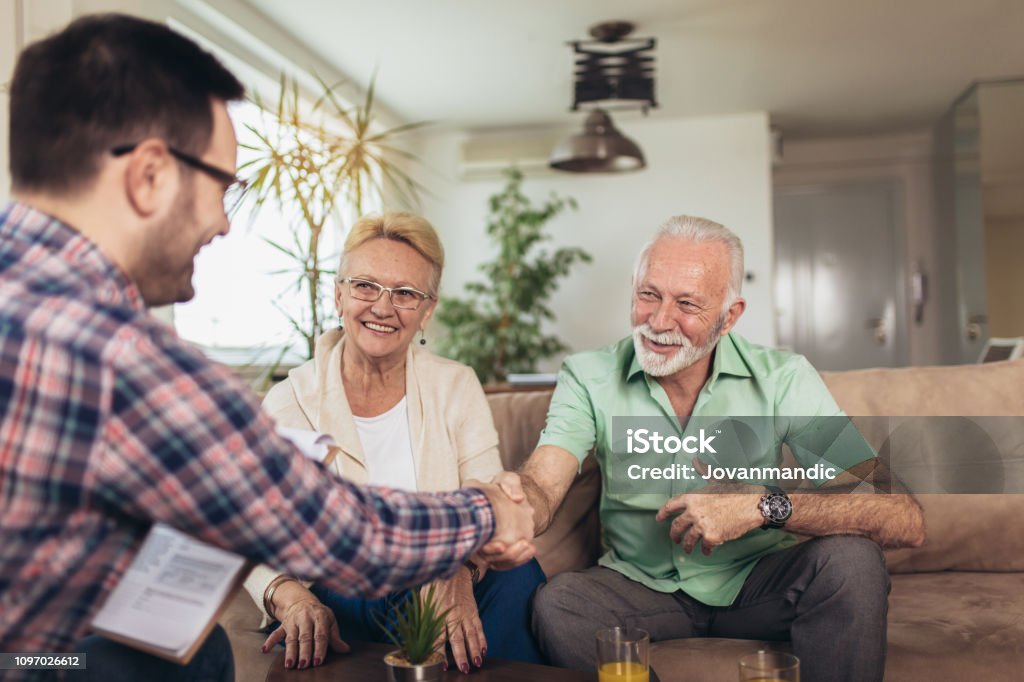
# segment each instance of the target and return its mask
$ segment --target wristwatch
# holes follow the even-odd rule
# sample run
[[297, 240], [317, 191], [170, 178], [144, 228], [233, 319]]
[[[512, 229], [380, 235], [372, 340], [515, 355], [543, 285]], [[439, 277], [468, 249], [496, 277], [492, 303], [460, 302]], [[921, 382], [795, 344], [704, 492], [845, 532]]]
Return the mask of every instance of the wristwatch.
[[782, 489], [774, 486], [765, 486], [768, 492], [760, 498], [758, 507], [764, 519], [761, 529], [782, 529], [792, 514], [793, 508], [791, 500]]

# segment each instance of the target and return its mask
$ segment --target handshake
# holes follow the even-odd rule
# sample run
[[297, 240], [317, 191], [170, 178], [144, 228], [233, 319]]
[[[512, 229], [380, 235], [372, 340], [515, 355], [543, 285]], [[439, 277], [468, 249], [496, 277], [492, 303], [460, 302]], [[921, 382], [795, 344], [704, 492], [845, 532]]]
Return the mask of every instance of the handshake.
[[495, 521], [495, 531], [490, 540], [474, 555], [492, 569], [503, 570], [513, 568], [530, 560], [536, 553], [536, 547], [533, 541], [535, 526], [534, 510], [523, 491], [518, 474], [503, 471], [491, 484], [477, 481], [467, 481], [466, 487], [476, 488], [485, 494], [492, 507]]

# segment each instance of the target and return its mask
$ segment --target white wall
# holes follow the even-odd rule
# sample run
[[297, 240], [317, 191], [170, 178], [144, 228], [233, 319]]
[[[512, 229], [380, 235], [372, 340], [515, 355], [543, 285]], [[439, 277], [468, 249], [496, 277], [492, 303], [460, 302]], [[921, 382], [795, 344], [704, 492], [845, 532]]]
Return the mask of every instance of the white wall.
[[[748, 308], [737, 330], [757, 343], [775, 345], [772, 288], [773, 245], [768, 120], [764, 112], [701, 118], [616, 120], [621, 130], [636, 141], [647, 156], [648, 168], [638, 173], [616, 175], [547, 173], [527, 175], [523, 190], [538, 201], [553, 191], [577, 199], [580, 210], [565, 213], [550, 224], [555, 246], [582, 246], [592, 254], [594, 262], [577, 266], [552, 299], [557, 321], [550, 327], [576, 352], [613, 342], [629, 333], [630, 276], [637, 253], [666, 218], [683, 213], [704, 216], [728, 225], [744, 240], [747, 256], [746, 268], [754, 277], [743, 285]], [[502, 188], [502, 180], [459, 180], [462, 148], [471, 135], [460, 132], [425, 134], [418, 153], [429, 171], [419, 177], [433, 196], [424, 197], [420, 209], [441, 233], [448, 257], [441, 295], [461, 295], [464, 283], [479, 276], [476, 266], [494, 254], [484, 232], [488, 197]], [[541, 369], [556, 369], [558, 358]], [[508, 138], [509, 132], [493, 134]]]
[[[167, 9], [173, 3], [164, 0], [0, 0], [0, 84], [9, 84], [18, 55], [25, 46], [62, 28], [77, 16], [91, 12], [123, 11], [158, 20], [165, 18]], [[0, 204], [9, 198], [10, 187], [8, 146], [9, 124], [9, 97], [4, 86], [0, 91], [0, 134], [3, 140], [0, 146]]]
[[0, 0], [0, 82], [4, 87], [0, 88], [0, 134], [3, 140], [0, 146], [0, 204], [5, 203], [9, 197], [10, 182], [9, 171], [9, 96], [7, 92], [18, 54], [24, 46], [47, 35], [67, 23], [73, 17], [71, 0]]
[[[15, 0], [0, 0], [0, 82], [6, 86], [10, 80], [19, 47], [19, 40], [17, 28], [17, 12], [19, 8]], [[0, 143], [0, 205], [4, 205], [9, 197], [10, 180], [8, 171], [9, 165], [8, 143], [9, 129], [9, 97], [6, 87], [0, 87], [0, 135], [3, 139]]]

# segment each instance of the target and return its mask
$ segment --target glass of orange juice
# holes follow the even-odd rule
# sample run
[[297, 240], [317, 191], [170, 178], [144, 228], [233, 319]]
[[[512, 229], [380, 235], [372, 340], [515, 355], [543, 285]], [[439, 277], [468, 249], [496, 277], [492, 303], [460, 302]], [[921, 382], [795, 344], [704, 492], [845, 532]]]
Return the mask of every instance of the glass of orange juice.
[[597, 662], [599, 682], [649, 682], [649, 660], [650, 638], [649, 633], [642, 629], [626, 627], [615, 627], [599, 630], [596, 634]]
[[790, 654], [764, 650], [760, 650], [755, 653], [746, 655], [739, 659], [739, 681], [744, 682], [799, 682], [799, 658]]

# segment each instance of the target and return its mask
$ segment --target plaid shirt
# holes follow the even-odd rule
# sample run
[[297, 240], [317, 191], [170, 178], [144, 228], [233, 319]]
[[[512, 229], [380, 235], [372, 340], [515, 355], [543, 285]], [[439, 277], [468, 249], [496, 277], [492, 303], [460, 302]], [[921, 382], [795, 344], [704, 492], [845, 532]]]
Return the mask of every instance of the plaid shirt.
[[494, 533], [493, 509], [480, 491], [459, 491], [437, 496], [409, 494], [385, 489], [361, 489], [332, 476], [279, 438], [250, 391], [230, 370], [214, 364], [147, 313], [138, 288], [95, 245], [68, 226], [23, 204], [10, 203], [0, 215], [0, 651], [33, 653], [71, 651], [93, 615], [124, 572], [153, 521], [162, 521], [202, 540], [353, 596], [375, 596], [449, 574]]

